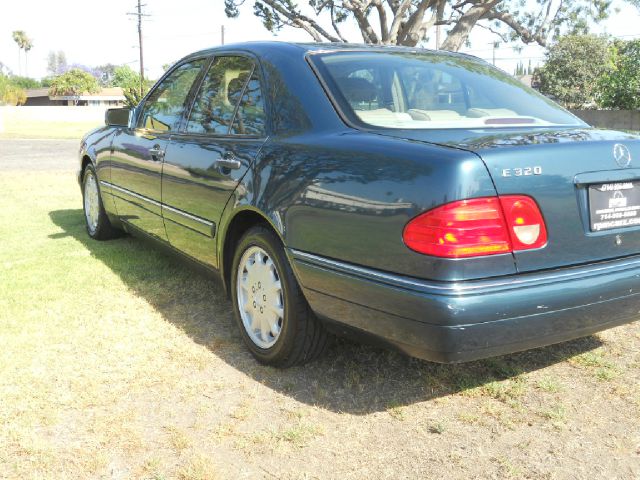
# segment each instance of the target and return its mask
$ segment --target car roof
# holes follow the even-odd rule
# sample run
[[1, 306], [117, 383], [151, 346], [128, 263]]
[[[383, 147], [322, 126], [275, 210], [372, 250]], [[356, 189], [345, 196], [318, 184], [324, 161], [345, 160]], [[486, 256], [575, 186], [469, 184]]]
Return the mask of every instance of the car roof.
[[353, 43], [331, 42], [322, 43], [304, 42], [264, 41], [252, 41], [250, 42], [235, 43], [213, 47], [201, 50], [193, 53], [185, 57], [198, 56], [228, 51], [244, 51], [251, 52], [257, 55], [263, 53], [276, 51], [289, 52], [293, 51], [315, 53], [323, 53], [345, 51], [360, 51], [395, 52], [433, 54], [460, 57], [471, 58], [484, 63], [484, 60], [469, 54], [463, 53], [403, 46], [389, 45], [377, 45]]

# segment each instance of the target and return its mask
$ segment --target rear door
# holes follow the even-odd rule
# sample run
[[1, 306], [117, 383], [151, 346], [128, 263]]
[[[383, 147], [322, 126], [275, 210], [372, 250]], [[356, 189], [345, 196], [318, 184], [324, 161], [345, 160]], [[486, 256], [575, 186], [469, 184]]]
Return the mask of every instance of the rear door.
[[172, 246], [209, 265], [217, 267], [217, 253], [214, 239], [217, 232], [217, 224], [227, 201], [254, 159], [266, 138], [264, 98], [257, 62], [251, 57], [239, 55], [224, 55], [215, 57], [204, 77], [195, 98], [188, 118], [180, 132], [174, 134], [165, 155], [162, 179], [162, 195], [163, 213], [168, 239]]
[[118, 131], [113, 139], [111, 161], [111, 187], [119, 217], [126, 222], [159, 239], [166, 240], [166, 234], [161, 212], [161, 181], [162, 161], [172, 134], [179, 129], [186, 106], [190, 90], [201, 69], [207, 60], [203, 58], [189, 61], [177, 66], [163, 79], [154, 88], [140, 108], [135, 125]]

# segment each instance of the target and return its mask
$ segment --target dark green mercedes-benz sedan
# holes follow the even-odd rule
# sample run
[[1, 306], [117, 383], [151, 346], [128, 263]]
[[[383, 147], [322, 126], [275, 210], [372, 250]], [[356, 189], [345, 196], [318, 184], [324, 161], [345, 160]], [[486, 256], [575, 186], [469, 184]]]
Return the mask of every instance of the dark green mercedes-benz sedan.
[[466, 55], [406, 48], [262, 42], [225, 46], [188, 55], [168, 70], [136, 108], [108, 110], [105, 126], [88, 134], [81, 143], [79, 175], [89, 236], [107, 240], [120, 230], [149, 237], [217, 273], [230, 296], [241, 333], [252, 354], [267, 365], [288, 366], [308, 361], [322, 352], [331, 334], [356, 334], [383, 342], [413, 356], [440, 362], [458, 362], [518, 351], [580, 337], [638, 318], [640, 301], [640, 136], [595, 129], [487, 62]]

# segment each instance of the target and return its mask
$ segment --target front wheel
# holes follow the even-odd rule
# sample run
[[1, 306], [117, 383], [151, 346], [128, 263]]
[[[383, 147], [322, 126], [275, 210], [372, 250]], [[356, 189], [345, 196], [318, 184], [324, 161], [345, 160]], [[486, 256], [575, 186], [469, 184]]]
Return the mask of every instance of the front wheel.
[[305, 363], [319, 356], [327, 345], [328, 337], [326, 330], [310, 309], [293, 274], [280, 241], [272, 231], [262, 226], [258, 226], [250, 229], [240, 240], [233, 259], [231, 287], [235, 317], [246, 345], [257, 360], [265, 364], [280, 367], [287, 367]]
[[89, 165], [84, 169], [83, 180], [83, 208], [86, 224], [87, 232], [91, 238], [102, 240], [113, 238], [116, 233], [109, 220], [106, 213], [101, 199], [97, 176], [93, 165]]

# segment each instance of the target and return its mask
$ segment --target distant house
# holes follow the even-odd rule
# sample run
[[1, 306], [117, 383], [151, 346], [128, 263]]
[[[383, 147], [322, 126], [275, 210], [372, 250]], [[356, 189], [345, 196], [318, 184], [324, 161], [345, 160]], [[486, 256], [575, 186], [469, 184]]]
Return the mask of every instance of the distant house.
[[49, 96], [49, 88], [28, 89], [26, 93], [27, 99], [24, 106], [52, 106], [56, 105], [63, 106], [69, 105], [88, 106], [120, 107], [124, 105], [125, 99], [122, 88], [118, 87], [112, 87], [110, 88], [104, 88], [100, 91], [96, 93], [86, 93], [75, 96]]

